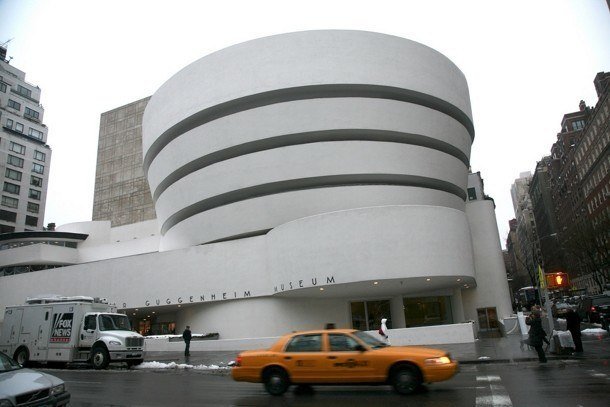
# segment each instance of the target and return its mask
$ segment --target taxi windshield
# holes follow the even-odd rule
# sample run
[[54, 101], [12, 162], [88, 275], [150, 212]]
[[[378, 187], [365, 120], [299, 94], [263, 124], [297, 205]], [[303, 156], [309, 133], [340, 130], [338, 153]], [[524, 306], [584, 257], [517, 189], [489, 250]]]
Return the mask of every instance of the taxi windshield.
[[375, 349], [376, 348], [380, 348], [390, 346], [385, 343], [377, 339], [368, 333], [363, 331], [358, 331], [354, 332], [355, 336], [364, 342], [369, 346]]

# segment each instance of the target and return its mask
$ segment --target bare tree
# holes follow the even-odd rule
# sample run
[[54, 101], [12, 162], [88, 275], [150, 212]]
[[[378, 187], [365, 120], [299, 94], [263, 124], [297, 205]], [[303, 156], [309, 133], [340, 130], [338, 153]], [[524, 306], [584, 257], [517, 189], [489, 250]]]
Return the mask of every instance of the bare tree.
[[576, 259], [580, 265], [599, 287], [602, 292], [606, 283], [610, 281], [609, 263], [610, 251], [610, 221], [606, 219], [594, 228], [589, 222], [581, 223], [570, 228], [569, 235], [565, 236], [562, 247], [565, 251]]

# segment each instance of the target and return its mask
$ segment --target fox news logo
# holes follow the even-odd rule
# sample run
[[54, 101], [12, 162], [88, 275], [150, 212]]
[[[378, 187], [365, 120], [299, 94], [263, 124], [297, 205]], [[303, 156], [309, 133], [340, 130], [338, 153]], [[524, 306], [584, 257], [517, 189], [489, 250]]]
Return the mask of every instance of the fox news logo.
[[73, 313], [58, 313], [54, 315], [53, 326], [51, 335], [50, 342], [55, 343], [65, 343], [70, 342], [72, 331]]

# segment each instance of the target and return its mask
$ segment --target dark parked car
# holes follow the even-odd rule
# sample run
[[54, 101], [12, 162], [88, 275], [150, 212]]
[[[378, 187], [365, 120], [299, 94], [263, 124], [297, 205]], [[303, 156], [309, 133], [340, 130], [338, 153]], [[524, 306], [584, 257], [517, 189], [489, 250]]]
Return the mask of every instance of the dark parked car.
[[599, 310], [599, 306], [610, 305], [610, 296], [603, 294], [597, 295], [584, 297], [579, 305], [578, 313], [582, 320], [593, 323], [599, 323], [601, 322]]

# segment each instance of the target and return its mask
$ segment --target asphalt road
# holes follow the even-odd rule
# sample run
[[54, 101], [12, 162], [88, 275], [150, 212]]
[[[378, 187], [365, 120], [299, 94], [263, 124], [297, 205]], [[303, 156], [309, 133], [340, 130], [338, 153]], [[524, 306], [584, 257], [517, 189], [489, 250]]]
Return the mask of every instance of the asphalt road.
[[40, 369], [64, 379], [72, 397], [72, 406], [290, 406], [448, 406], [481, 406], [599, 406], [608, 407], [610, 403], [610, 368], [609, 359], [601, 360], [579, 360], [551, 361], [544, 366], [536, 362], [526, 362], [506, 364], [488, 364], [462, 365], [460, 373], [451, 380], [426, 386], [424, 390], [411, 396], [399, 396], [388, 386], [344, 386], [314, 387], [314, 394], [296, 394], [292, 389], [282, 397], [269, 396], [260, 384], [236, 383], [226, 374], [212, 374], [208, 372], [167, 370], [160, 371], [120, 370], [98, 371], [86, 369], [66, 370]]

